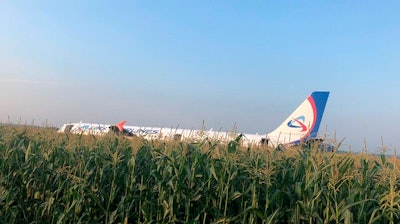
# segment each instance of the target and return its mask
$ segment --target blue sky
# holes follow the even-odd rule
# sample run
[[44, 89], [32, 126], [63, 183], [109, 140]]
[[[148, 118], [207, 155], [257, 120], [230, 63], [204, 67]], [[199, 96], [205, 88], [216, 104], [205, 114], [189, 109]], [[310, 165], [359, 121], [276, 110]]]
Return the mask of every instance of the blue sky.
[[78, 121], [113, 123], [126, 119], [130, 125], [166, 126], [171, 127], [200, 128], [204, 119], [207, 128], [228, 130], [237, 124], [239, 130], [248, 133], [264, 133], [275, 129], [313, 90], [331, 91], [320, 132], [344, 141], [343, 149], [362, 150], [365, 138], [368, 152], [376, 152], [381, 145], [381, 138], [389, 149], [399, 148], [400, 80], [400, 1], [106, 1], [7, 1], [0, 4], [0, 120], [41, 124], [45, 122], [59, 126], [63, 123]]

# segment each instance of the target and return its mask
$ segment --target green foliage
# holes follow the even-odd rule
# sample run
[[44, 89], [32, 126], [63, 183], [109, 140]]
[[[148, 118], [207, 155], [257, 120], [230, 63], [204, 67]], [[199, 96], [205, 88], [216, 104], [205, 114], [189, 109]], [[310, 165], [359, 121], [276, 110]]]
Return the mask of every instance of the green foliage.
[[25, 128], [0, 127], [0, 223], [400, 223], [400, 197], [397, 159], [364, 157], [360, 155], [342, 154], [318, 152], [312, 149], [289, 149], [282, 152], [262, 148], [244, 149], [240, 146], [241, 136], [226, 145], [208, 140], [194, 144], [176, 141], [166, 142], [124, 138], [111, 135], [102, 137], [56, 134], [53, 130]]

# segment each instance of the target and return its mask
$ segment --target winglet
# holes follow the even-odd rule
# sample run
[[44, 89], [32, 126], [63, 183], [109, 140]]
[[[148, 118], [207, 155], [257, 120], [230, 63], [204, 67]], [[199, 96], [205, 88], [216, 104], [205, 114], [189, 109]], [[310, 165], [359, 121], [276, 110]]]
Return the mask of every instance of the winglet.
[[126, 122], [127, 121], [121, 121], [121, 122], [115, 125], [119, 130], [121, 133], [123, 131], [123, 127]]

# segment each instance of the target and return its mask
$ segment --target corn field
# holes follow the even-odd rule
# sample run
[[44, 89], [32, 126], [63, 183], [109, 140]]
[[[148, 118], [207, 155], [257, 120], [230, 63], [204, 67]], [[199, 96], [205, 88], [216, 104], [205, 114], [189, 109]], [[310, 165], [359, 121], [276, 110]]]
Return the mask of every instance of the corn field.
[[57, 134], [54, 130], [24, 127], [10, 127], [0, 126], [0, 223], [311, 223], [400, 223], [400, 189], [398, 160], [394, 157], [319, 152], [315, 149], [292, 148], [282, 152], [264, 148], [242, 148], [237, 140], [224, 145], [208, 139], [196, 144], [177, 141], [148, 141], [139, 138], [129, 139], [113, 135], [103, 137]]

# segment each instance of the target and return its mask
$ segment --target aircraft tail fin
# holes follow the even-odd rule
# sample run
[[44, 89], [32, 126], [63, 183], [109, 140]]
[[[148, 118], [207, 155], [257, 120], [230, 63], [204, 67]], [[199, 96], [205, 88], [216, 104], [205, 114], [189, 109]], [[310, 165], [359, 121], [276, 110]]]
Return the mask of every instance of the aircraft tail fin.
[[325, 108], [329, 94], [329, 92], [313, 92], [279, 127], [272, 132], [267, 135], [268, 139], [275, 147], [281, 144], [293, 144], [295, 145], [309, 138], [313, 138], [317, 137], [318, 132], [319, 128]]

